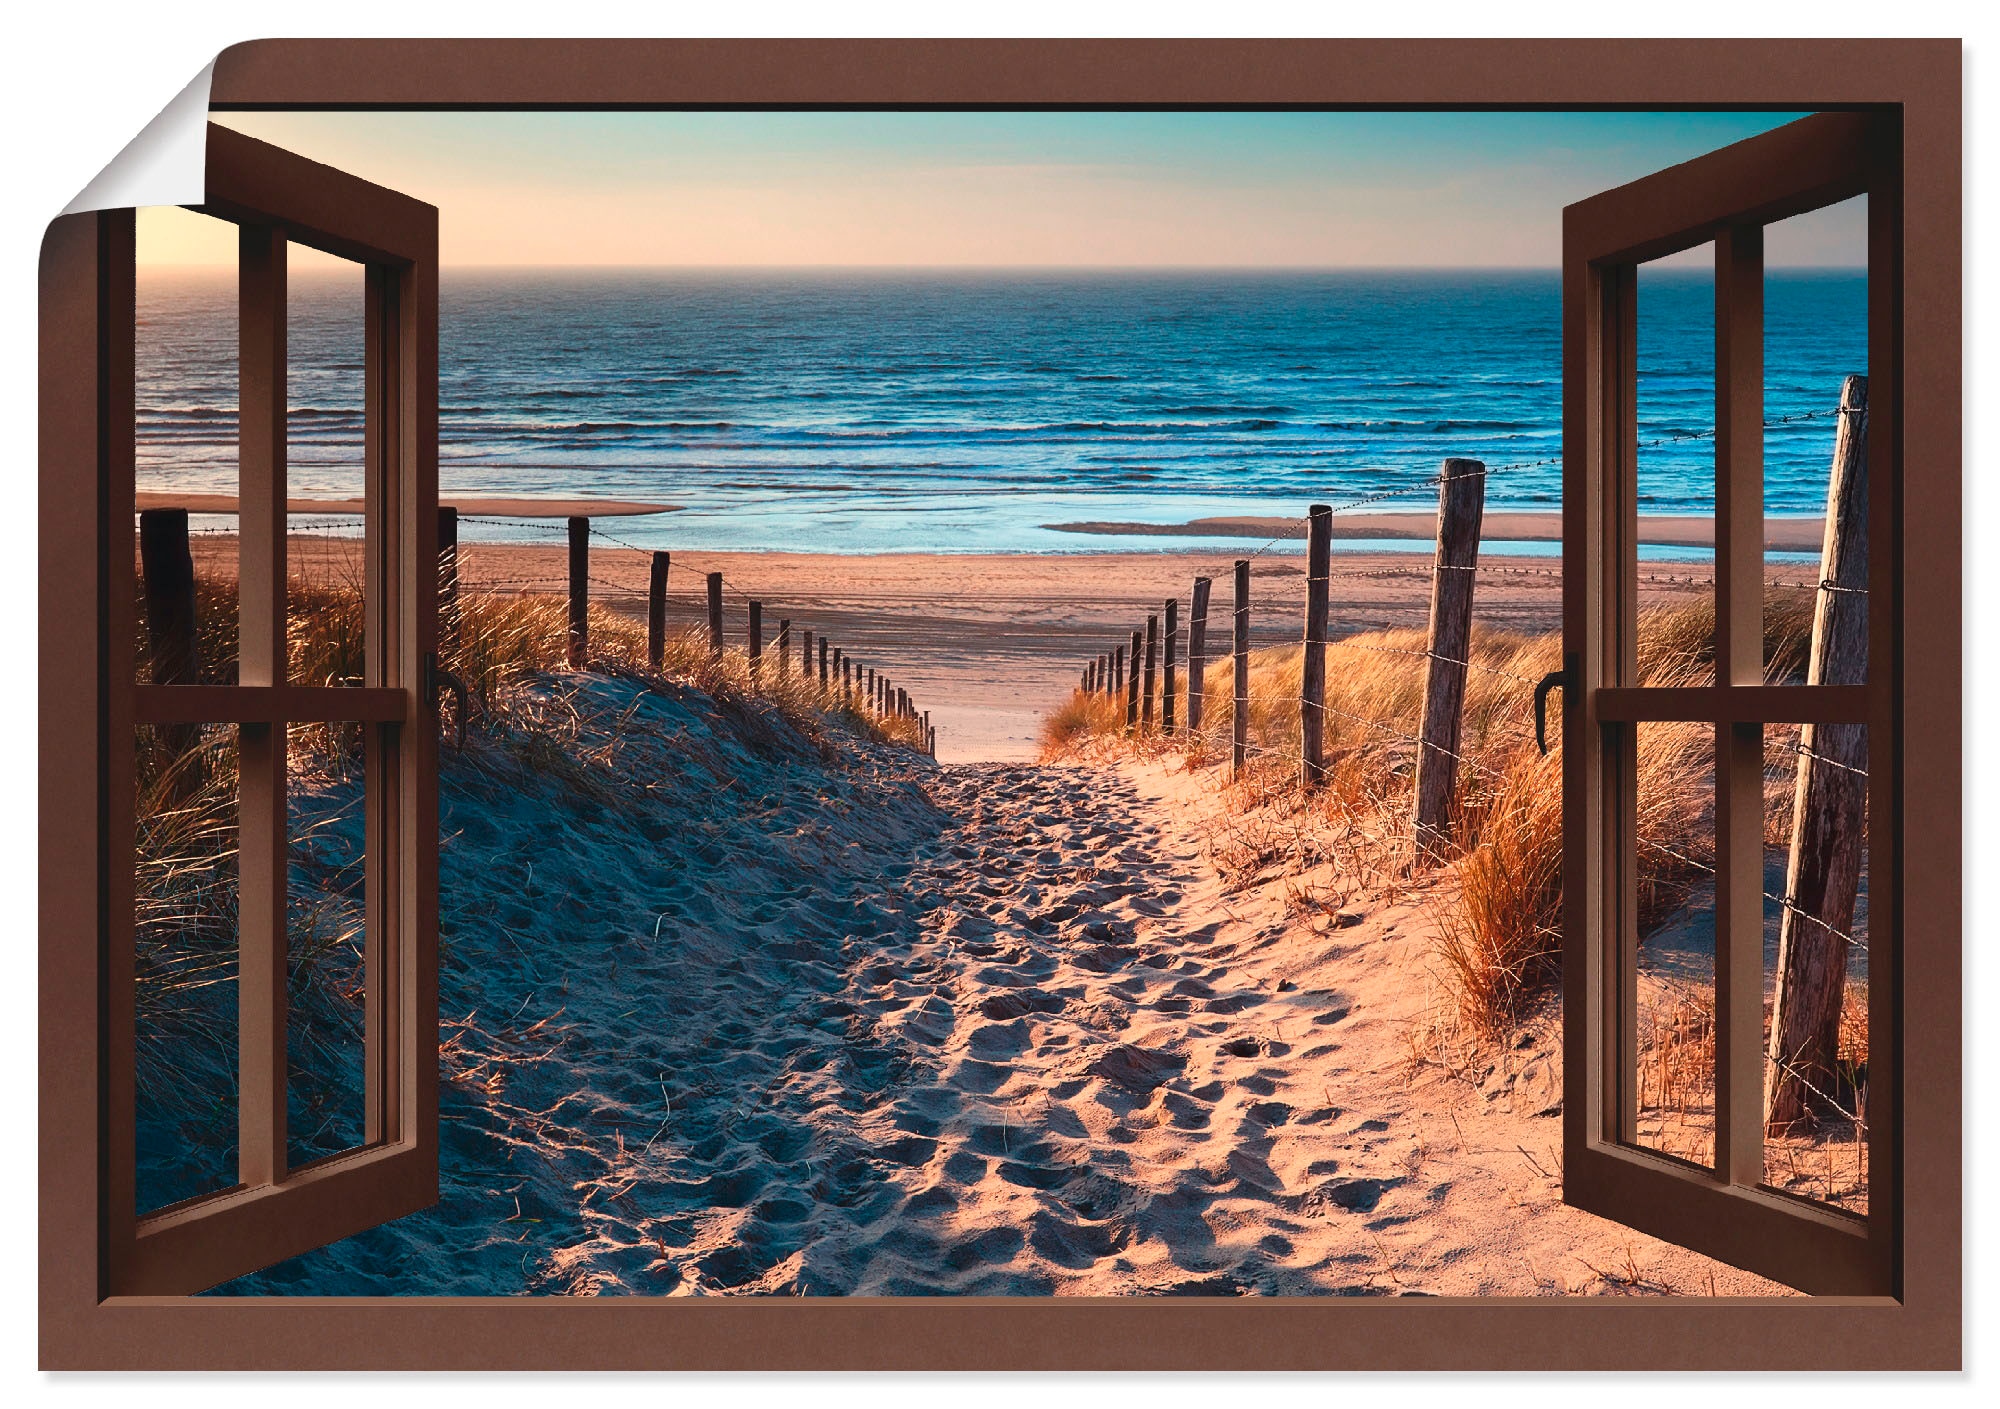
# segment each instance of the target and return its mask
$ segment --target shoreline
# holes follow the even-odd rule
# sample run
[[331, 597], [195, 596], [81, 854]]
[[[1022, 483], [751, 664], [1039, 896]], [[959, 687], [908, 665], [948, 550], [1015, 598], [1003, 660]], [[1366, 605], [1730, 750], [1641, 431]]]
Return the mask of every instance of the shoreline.
[[[1223, 516], [1166, 524], [1090, 520], [1040, 525], [1045, 530], [1083, 535], [1184, 537], [1304, 540], [1307, 525], [1303, 517]], [[1335, 515], [1332, 533], [1334, 539], [1382, 539], [1435, 540], [1437, 518], [1434, 511]], [[1560, 544], [1563, 518], [1559, 512], [1502, 510], [1483, 515], [1482, 541], [1545, 542]], [[1715, 535], [1713, 515], [1640, 515], [1638, 541], [1641, 546], [1713, 548]], [[1765, 548], [1780, 551], [1817, 551], [1823, 546], [1824, 516], [1770, 517], [1765, 520]]]
[[[643, 501], [605, 500], [579, 497], [559, 499], [481, 496], [454, 498], [440, 507], [453, 507], [462, 515], [564, 518], [573, 516], [596, 517], [623, 517], [681, 512], [684, 506]], [[141, 511], [177, 507], [194, 514], [236, 515], [240, 512], [238, 497], [232, 494], [143, 491], [136, 494], [136, 508]], [[287, 502], [287, 511], [294, 514], [363, 515], [367, 506], [363, 500], [291, 498]]]

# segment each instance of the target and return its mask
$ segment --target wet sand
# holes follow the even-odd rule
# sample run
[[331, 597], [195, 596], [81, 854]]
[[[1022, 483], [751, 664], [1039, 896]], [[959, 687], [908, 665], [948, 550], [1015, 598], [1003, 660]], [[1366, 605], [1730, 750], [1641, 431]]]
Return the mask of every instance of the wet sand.
[[[1247, 540], [1302, 539], [1307, 535], [1305, 519], [1247, 516], [1202, 518], [1176, 524], [1087, 521], [1044, 525], [1053, 531], [1114, 536], [1170, 536], [1241, 537]], [[1431, 542], [1437, 533], [1435, 512], [1344, 513], [1334, 517], [1332, 535], [1336, 539], [1408, 539]], [[1499, 511], [1483, 515], [1482, 534], [1486, 540], [1560, 543], [1562, 528], [1560, 513]], [[1714, 525], [1712, 516], [1641, 515], [1638, 541], [1644, 546], [1713, 547]], [[1823, 519], [1819, 517], [1777, 518], [1766, 518], [1766, 548], [1783, 551], [1816, 551], [1822, 547]]]
[[[484, 497], [454, 499], [451, 504], [462, 515], [562, 518], [574, 516], [616, 517], [675, 512], [682, 506], [650, 502], [577, 498], [560, 499]], [[180, 508], [199, 514], [238, 514], [238, 496], [226, 494], [183, 493], [142, 491], [137, 494], [137, 509]], [[287, 501], [288, 512], [298, 514], [355, 515], [365, 513], [365, 502], [357, 499], [312, 499], [294, 498]]]

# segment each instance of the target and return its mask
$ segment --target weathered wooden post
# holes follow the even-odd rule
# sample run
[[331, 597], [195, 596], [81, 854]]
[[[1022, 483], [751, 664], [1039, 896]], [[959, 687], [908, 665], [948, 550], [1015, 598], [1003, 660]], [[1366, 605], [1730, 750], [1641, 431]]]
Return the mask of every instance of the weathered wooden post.
[[[187, 510], [174, 508], [140, 511], [140, 544], [151, 681], [161, 685], [191, 685], [199, 681], [198, 615]], [[168, 756], [177, 759], [190, 754], [200, 742], [199, 725], [161, 725], [157, 733]], [[191, 771], [175, 771], [169, 784], [176, 797], [192, 792], [200, 783]]]
[[1187, 728], [1190, 736], [1198, 735], [1203, 723], [1206, 619], [1212, 582], [1207, 576], [1197, 576], [1194, 580], [1191, 597], [1188, 636]]
[[814, 633], [809, 628], [801, 630], [801, 652], [800, 673], [802, 681], [810, 685], [813, 678], [814, 646]]
[[873, 712], [879, 712], [879, 702], [876, 685], [876, 673], [872, 667], [866, 670], [866, 684], [864, 698], [866, 707]]
[[186, 509], [150, 509], [140, 512], [140, 543], [152, 683], [164, 685], [194, 684], [198, 677], [197, 614], [194, 571], [189, 540], [189, 515]]
[[458, 510], [452, 505], [439, 505], [437, 512], [438, 565], [438, 629], [441, 640], [448, 640], [455, 634], [458, 620]]
[[1237, 560], [1234, 564], [1233, 659], [1234, 665], [1232, 723], [1232, 777], [1241, 778], [1246, 764], [1249, 701], [1250, 564], [1248, 560]]
[[830, 644], [823, 634], [819, 637], [817, 674], [819, 687], [823, 693], [829, 688], [829, 660]]
[[651, 554], [648, 596], [648, 657], [650, 669], [657, 674], [663, 669], [666, 632], [666, 600], [670, 566], [670, 552], [656, 551]]
[[1149, 730], [1153, 727], [1155, 718], [1154, 704], [1159, 636], [1159, 620], [1157, 615], [1149, 614], [1146, 625], [1144, 649], [1144, 669], [1140, 721], [1141, 731]]
[[706, 577], [708, 618], [711, 656], [718, 659], [724, 654], [723, 617], [723, 574], [718, 571], [708, 573]]
[[1313, 505], [1309, 507], [1308, 538], [1307, 595], [1303, 649], [1301, 703], [1301, 739], [1302, 785], [1309, 790], [1317, 787], [1324, 778], [1325, 689], [1332, 513], [1329, 505]]
[[1097, 679], [1099, 691], [1108, 695], [1112, 693], [1112, 686], [1110, 676], [1110, 668], [1111, 662], [1109, 652], [1101, 655], [1097, 658]]
[[588, 567], [590, 522], [587, 516], [568, 516], [568, 624], [567, 657], [570, 668], [583, 668], [587, 654], [588, 642]]
[[778, 660], [778, 673], [782, 679], [790, 674], [790, 619], [780, 618], [775, 646], [775, 650]]
[[[1793, 830], [1780, 925], [1768, 1060], [1766, 1127], [1774, 1135], [1836, 1111], [1841, 1094], [1836, 1064], [1839, 1029], [1867, 823], [1867, 726], [1859, 722], [1802, 725], [1794, 795]], [[1868, 390], [1866, 377], [1850, 376], [1843, 381], [1823, 540], [1822, 567], [1806, 680], [1813, 685], [1865, 685], [1868, 665]]]
[[1177, 687], [1177, 646], [1179, 602], [1176, 598], [1167, 600], [1164, 605], [1165, 629], [1163, 656], [1162, 731], [1170, 737], [1175, 733], [1176, 711], [1175, 698]]
[[1441, 859], [1450, 847], [1467, 670], [1470, 658], [1472, 613], [1485, 483], [1485, 465], [1476, 459], [1445, 459], [1440, 480], [1437, 536], [1427, 651], [1429, 656], [1416, 763], [1413, 823], [1417, 845], [1421, 853]]
[[1125, 674], [1126, 648], [1122, 644], [1114, 651], [1111, 692], [1114, 698], [1125, 690]]
[[1138, 730], [1140, 693], [1140, 658], [1142, 647], [1142, 633], [1136, 630], [1131, 633], [1130, 652], [1130, 669], [1127, 674], [1126, 685], [1127, 700], [1126, 723], [1127, 732], [1136, 735]]
[[753, 600], [748, 603], [748, 655], [749, 671], [753, 679], [760, 675], [763, 639], [761, 602]]

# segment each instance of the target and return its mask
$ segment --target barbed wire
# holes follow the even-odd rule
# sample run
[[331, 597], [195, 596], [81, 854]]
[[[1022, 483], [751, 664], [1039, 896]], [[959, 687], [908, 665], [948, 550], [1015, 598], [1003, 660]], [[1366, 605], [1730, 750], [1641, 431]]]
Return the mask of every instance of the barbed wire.
[[[1762, 897], [1841, 940], [1858, 951], [1865, 953], [1868, 949], [1865, 941], [1836, 927], [1802, 907], [1790, 898], [1764, 890]], [[1656, 850], [1683, 864], [1712, 876], [1719, 874], [1714, 866], [1700, 861], [1651, 838], [1637, 837], [1636, 844]]]

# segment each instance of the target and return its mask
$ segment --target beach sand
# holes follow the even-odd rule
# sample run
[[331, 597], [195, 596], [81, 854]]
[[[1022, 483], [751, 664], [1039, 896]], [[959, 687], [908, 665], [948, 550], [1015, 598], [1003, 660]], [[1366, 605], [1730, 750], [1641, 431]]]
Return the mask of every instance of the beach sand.
[[[1226, 886], [1209, 854], [1222, 814], [1209, 774], [1141, 763], [947, 766], [860, 739], [826, 751], [754, 708], [623, 679], [559, 673], [525, 681], [510, 721], [539, 717], [566, 741], [556, 757], [511, 722], [442, 758], [443, 1186], [440, 1204], [231, 1286], [233, 1292], [312, 1294], [1396, 1295], [1775, 1294], [1783, 1289], [1561, 1204], [1559, 1038], [1546, 1016], [1507, 1046], [1449, 1064], [1412, 1060], [1432, 1010], [1430, 891], [1388, 890], [1301, 910], [1296, 887], [1328, 876], [1271, 876]], [[344, 797], [301, 794], [303, 818]]]
[[[840, 556], [826, 553], [674, 553], [669, 584], [669, 630], [705, 625], [705, 573], [724, 572], [726, 629], [734, 642], [747, 632], [745, 597], [762, 600], [768, 642], [781, 618], [821, 635], [909, 691], [939, 730], [939, 761], [1026, 761], [1035, 758], [1040, 717], [1067, 697], [1086, 659], [1125, 644], [1171, 594], [1185, 605], [1196, 574], [1214, 578], [1208, 636], [1210, 656], [1228, 650], [1233, 557], [1212, 552]], [[1334, 637], [1391, 626], [1422, 626], [1428, 618], [1431, 553], [1335, 554], [1330, 591]], [[1561, 608], [1558, 558], [1490, 558], [1479, 579], [1474, 613], [1484, 627], [1536, 632], [1558, 629]], [[459, 548], [464, 590], [565, 591], [568, 560], [563, 546], [470, 544]], [[1259, 647], [1298, 640], [1305, 590], [1302, 556], [1275, 552], [1252, 559], [1252, 644]], [[644, 616], [650, 554], [596, 543], [590, 559], [593, 597], [634, 616]], [[1665, 563], [1642, 565], [1642, 601], [1680, 601], [1710, 591], [1708, 565]], [[295, 572], [358, 572], [355, 540], [296, 534], [290, 542]], [[198, 563], [207, 572], [233, 569], [234, 538], [207, 534], [193, 540]], [[1772, 577], [1805, 584], [1816, 578], [1813, 565], [1773, 567]]]

